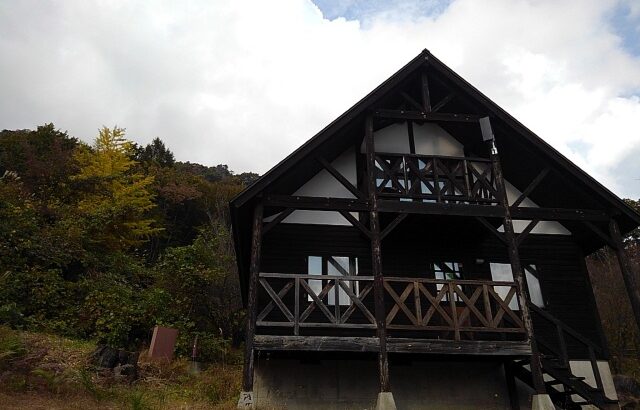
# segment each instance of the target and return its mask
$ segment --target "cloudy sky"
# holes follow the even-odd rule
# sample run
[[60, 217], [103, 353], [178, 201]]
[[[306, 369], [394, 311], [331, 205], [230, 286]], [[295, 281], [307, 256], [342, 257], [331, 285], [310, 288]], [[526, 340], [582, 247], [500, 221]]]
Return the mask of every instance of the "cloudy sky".
[[263, 173], [420, 52], [426, 48], [569, 158], [621, 196], [640, 198], [640, 0], [453, 0], [373, 0], [174, 1], [0, 0], [0, 129], [33, 128], [48, 121], [82, 140], [92, 141], [101, 125], [126, 127], [129, 139], [145, 144], [156, 136], [163, 139], [180, 160], [213, 165], [226, 162], [235, 172], [252, 171]]

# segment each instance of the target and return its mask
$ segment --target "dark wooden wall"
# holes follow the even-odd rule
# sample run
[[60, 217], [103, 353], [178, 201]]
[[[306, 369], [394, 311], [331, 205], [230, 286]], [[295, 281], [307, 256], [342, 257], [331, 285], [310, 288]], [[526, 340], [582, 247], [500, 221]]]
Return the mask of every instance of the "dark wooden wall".
[[[509, 263], [505, 245], [471, 218], [434, 217], [411, 215], [388, 236], [383, 240], [382, 249], [383, 273], [387, 276], [430, 276], [430, 266], [433, 261], [454, 261], [463, 263], [463, 275], [465, 279], [491, 279], [489, 262]], [[540, 283], [547, 311], [561, 320], [597, 344], [602, 345], [600, 326], [595, 311], [594, 297], [587, 276], [581, 251], [570, 236], [552, 235], [530, 235], [520, 246], [522, 265], [535, 264], [539, 273]], [[280, 224], [265, 236], [263, 244], [262, 272], [307, 273], [307, 256], [358, 256], [360, 275], [371, 275], [370, 241], [355, 228], [347, 226]], [[556, 343], [554, 329], [534, 317], [534, 327], [537, 336], [552, 344]], [[569, 341], [570, 354], [575, 358], [582, 358], [586, 353], [581, 350], [580, 346]], [[382, 217], [384, 227], [385, 217], [391, 220], [392, 215]]]

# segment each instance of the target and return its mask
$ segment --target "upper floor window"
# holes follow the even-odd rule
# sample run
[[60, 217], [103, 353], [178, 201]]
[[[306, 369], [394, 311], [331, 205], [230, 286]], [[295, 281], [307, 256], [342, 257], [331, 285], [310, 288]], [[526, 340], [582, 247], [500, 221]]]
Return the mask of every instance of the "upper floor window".
[[[543, 308], [545, 304], [539, 279], [539, 274], [536, 265], [524, 265], [523, 267], [525, 274], [529, 296], [532, 303], [537, 306]], [[493, 281], [504, 281], [511, 282], [514, 280], [510, 264], [500, 263], [490, 263], [490, 268]], [[501, 298], [505, 298], [509, 292], [510, 288], [506, 286], [496, 286], [495, 290]], [[509, 307], [513, 310], [519, 309], [518, 301], [515, 295], [509, 302]]]
[[[358, 258], [347, 256], [308, 256], [308, 274], [322, 276], [354, 276], [358, 274]], [[319, 295], [327, 284], [333, 284], [333, 286], [326, 296], [326, 304], [331, 305], [336, 305], [336, 292], [339, 305], [351, 305], [351, 300], [346, 291], [340, 287], [335, 279], [309, 279], [309, 286], [316, 295]], [[356, 296], [359, 294], [358, 281], [342, 281]], [[307, 297], [308, 301], [314, 301], [310, 294]]]
[[[458, 262], [432, 262], [432, 270], [434, 275], [434, 279], [441, 280], [454, 280], [462, 278], [462, 263]], [[436, 288], [438, 292], [441, 290], [444, 285], [441, 283], [437, 283]], [[449, 295], [447, 294], [441, 300], [445, 302], [449, 301]], [[455, 301], [461, 301], [460, 297], [456, 293], [455, 297]]]

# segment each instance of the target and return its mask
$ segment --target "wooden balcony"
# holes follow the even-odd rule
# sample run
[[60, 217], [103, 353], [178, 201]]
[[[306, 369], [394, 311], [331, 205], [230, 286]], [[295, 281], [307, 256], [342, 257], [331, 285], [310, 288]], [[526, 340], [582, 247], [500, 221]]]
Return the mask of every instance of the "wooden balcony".
[[395, 198], [399, 200], [420, 201], [426, 203], [470, 204], [477, 205], [496, 205], [500, 203], [500, 196], [497, 189], [491, 161], [483, 158], [434, 156], [411, 154], [378, 153], [375, 156], [375, 166], [376, 194], [382, 198]]
[[[528, 354], [530, 349], [517, 300], [516, 284], [512, 282], [465, 280], [446, 280], [400, 277], [383, 278], [388, 351], [393, 352], [516, 355]], [[256, 348], [268, 350], [314, 350], [377, 351], [376, 325], [372, 276], [340, 276], [296, 274], [260, 273], [259, 278], [259, 302], [256, 326]]]

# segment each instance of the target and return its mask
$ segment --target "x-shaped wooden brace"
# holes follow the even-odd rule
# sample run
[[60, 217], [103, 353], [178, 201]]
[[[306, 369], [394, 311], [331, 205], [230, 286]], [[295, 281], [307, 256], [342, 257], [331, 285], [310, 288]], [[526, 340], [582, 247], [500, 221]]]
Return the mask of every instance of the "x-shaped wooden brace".
[[391, 181], [392, 185], [395, 190], [399, 192], [403, 192], [406, 188], [402, 188], [402, 187], [398, 180], [398, 174], [404, 173], [403, 168], [403, 164], [404, 162], [402, 157], [399, 157], [391, 164], [386, 160], [376, 155], [376, 163], [380, 169], [383, 173], [384, 177], [381, 184], [377, 186], [378, 191], [385, 189], [387, 182]]
[[513, 311], [508, 305], [516, 293], [515, 287], [511, 287], [504, 300], [498, 295], [492, 287], [489, 287], [489, 292], [493, 298], [499, 305], [498, 310], [493, 321], [493, 327], [497, 327], [502, 319], [505, 313], [511, 318], [518, 327], [524, 326], [521, 320]]
[[[316, 306], [319, 308], [330, 321], [332, 323], [338, 323], [335, 317], [327, 307], [322, 300], [334, 286], [334, 280], [329, 280], [327, 284], [317, 296], [313, 290], [312, 290], [306, 281], [302, 280], [301, 279], [300, 284], [312, 299], [313, 301], [305, 310], [300, 316], [299, 321], [301, 323], [305, 321], [311, 313], [315, 310]], [[321, 276], [320, 276], [318, 280], [321, 280]]]
[[461, 299], [465, 305], [463, 310], [458, 319], [460, 323], [464, 322], [471, 312], [478, 318], [483, 325], [487, 327], [491, 327], [491, 324], [479, 310], [474, 306], [482, 293], [482, 287], [478, 286], [473, 293], [470, 298], [456, 285], [454, 285], [454, 291]]
[[261, 278], [260, 283], [269, 295], [271, 298], [271, 300], [263, 310], [257, 318], [257, 321], [262, 321], [271, 311], [277, 305], [289, 322], [294, 322], [294, 316], [286, 306], [281, 298], [284, 297], [293, 286], [295, 282], [292, 280], [287, 282], [283, 288], [276, 294], [265, 278]]

